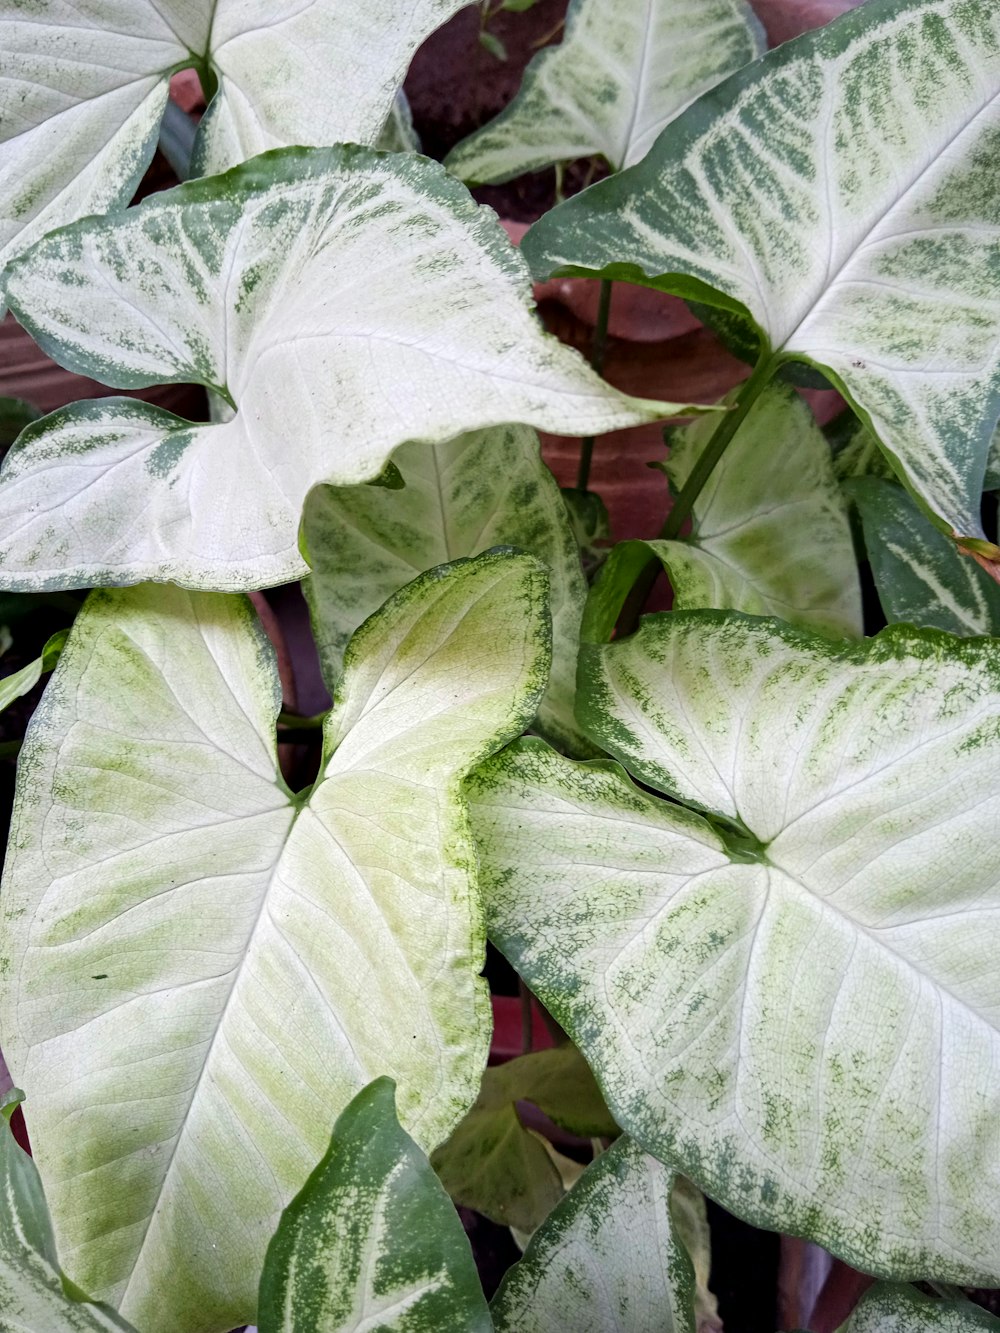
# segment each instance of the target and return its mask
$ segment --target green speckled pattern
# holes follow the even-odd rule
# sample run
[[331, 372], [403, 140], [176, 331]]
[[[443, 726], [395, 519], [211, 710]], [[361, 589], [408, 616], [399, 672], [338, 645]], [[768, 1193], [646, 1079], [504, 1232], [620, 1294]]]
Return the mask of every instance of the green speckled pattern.
[[573, 765], [536, 743], [518, 745], [479, 770], [471, 789], [491, 936], [588, 1057], [617, 1121], [648, 1150], [671, 1162], [732, 1211], [764, 1227], [812, 1237], [866, 1272], [993, 1286], [1000, 1275], [1000, 1224], [994, 1203], [1000, 1184], [1000, 893], [995, 834], [1000, 818], [1000, 644], [896, 626], [860, 646], [836, 646], [772, 621], [702, 611], [646, 618], [638, 634], [610, 647], [582, 649], [581, 695], [585, 728], [645, 783], [685, 803], [678, 806], [641, 792], [613, 765]]
[[521, 1261], [509, 1271], [490, 1307], [497, 1333], [642, 1333], [695, 1333], [695, 1282], [693, 1268], [670, 1211], [670, 1192], [676, 1176], [670, 1169], [649, 1156], [625, 1135], [590, 1165], [565, 1199], [534, 1236]]
[[449, 169], [468, 182], [501, 181], [563, 161], [601, 154], [615, 171], [641, 161], [665, 126], [701, 94], [760, 53], [764, 45], [759, 23], [744, 0], [577, 0], [571, 0], [561, 43], [537, 54], [526, 71], [520, 93], [500, 115], [454, 148], [445, 162]]
[[756, 322], [762, 343], [778, 353], [826, 367], [907, 478], [908, 485], [948, 530], [981, 537], [979, 501], [990, 440], [1000, 408], [1000, 224], [997, 217], [996, 164], [1000, 149], [1000, 7], [990, 0], [868, 0], [859, 9], [770, 53], [688, 108], [638, 166], [569, 200], [542, 219], [527, 235], [522, 247], [538, 277], [560, 270], [625, 277], [718, 306]]
[[325, 676], [331, 684], [339, 677], [344, 647], [357, 626], [416, 572], [502, 544], [531, 551], [549, 568], [553, 630], [553, 665], [548, 690], [540, 706], [538, 722], [550, 739], [574, 750], [590, 750], [574, 720], [575, 673], [581, 619], [586, 590], [579, 555], [559, 488], [540, 458], [537, 434], [528, 427], [503, 426], [467, 434], [439, 444], [406, 443], [391, 456], [406, 484], [402, 490], [376, 486], [318, 487], [309, 496], [303, 516], [302, 547], [313, 573], [304, 583]]
[[123, 215], [84, 220], [46, 238], [13, 267], [8, 290], [12, 308], [40, 344], [64, 365], [120, 388], [189, 380], [226, 393], [237, 409], [231, 420], [197, 427], [135, 401], [96, 400], [54, 413], [23, 435], [0, 472], [0, 587], [21, 590], [170, 579], [188, 587], [237, 591], [296, 579], [308, 571], [295, 543], [303, 502], [315, 483], [356, 484], [379, 475], [395, 448], [406, 441], [443, 442], [465, 431], [516, 421], [567, 434], [593, 434], [671, 413], [677, 406], [629, 399], [601, 381], [577, 353], [544, 332], [535, 317], [527, 270], [492, 213], [428, 158], [348, 148], [276, 150], [219, 177], [166, 191]]
[[15, 813], [0, 901], [0, 1029], [8, 1065], [27, 1094], [27, 1119], [65, 1266], [86, 1289], [114, 1304], [145, 1333], [222, 1333], [253, 1318], [260, 1262], [280, 1212], [325, 1150], [333, 1117], [361, 1087], [383, 1072], [397, 1079], [402, 1122], [426, 1150], [443, 1140], [475, 1099], [489, 1041], [489, 1003], [481, 978], [485, 934], [475, 893], [475, 856], [457, 783], [465, 770], [524, 729], [545, 685], [549, 651], [544, 571], [528, 556], [492, 553], [420, 577], [360, 628], [347, 652], [344, 676], [326, 731], [322, 774], [305, 802], [281, 782], [275, 757], [278, 686], [270, 648], [243, 599], [153, 586], [91, 595], [33, 720], [20, 758]]
[[968, 1301], [932, 1299], [911, 1287], [888, 1284], [877, 1284], [866, 1293], [840, 1333], [1000, 1333], [1000, 1320]]
[[296, 0], [276, 8], [269, 0], [0, 0], [0, 316], [3, 311], [3, 270], [8, 262], [44, 233], [77, 218], [128, 204], [154, 152], [172, 73], [189, 66], [208, 67], [220, 88], [200, 126], [196, 164], [205, 175], [226, 169], [266, 149], [296, 144], [321, 146], [341, 142], [375, 143], [392, 113], [394, 101], [413, 53], [426, 36], [461, 7], [462, 0], [364, 0]]
[[392, 1081], [382, 1077], [357, 1094], [337, 1120], [328, 1152], [284, 1214], [269, 1248], [260, 1287], [259, 1333], [469, 1333], [492, 1333], [492, 1325], [468, 1240], [458, 1216], [423, 1152], [400, 1127], [394, 1110]]

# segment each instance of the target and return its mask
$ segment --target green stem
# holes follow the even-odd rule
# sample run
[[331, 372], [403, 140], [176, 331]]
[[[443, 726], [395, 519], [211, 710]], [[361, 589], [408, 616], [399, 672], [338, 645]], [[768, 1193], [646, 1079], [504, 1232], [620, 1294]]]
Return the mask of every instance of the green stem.
[[663, 540], [676, 540], [708, 479], [759, 397], [777, 370], [777, 361], [772, 357], [762, 357], [742, 389], [734, 407], [724, 415], [706, 447], [699, 456], [671, 509], [660, 535]]
[[[608, 326], [613, 285], [611, 279], [602, 279], [601, 284], [598, 311], [591, 348], [590, 365], [599, 375], [603, 369], [607, 346]], [[582, 492], [587, 491], [595, 439], [592, 435], [581, 440], [581, 450], [577, 478], [576, 489]]]
[[[723, 416], [711, 438], [699, 457], [673, 505], [660, 533], [662, 540], [676, 540], [700, 493], [751, 409], [778, 369], [778, 361], [770, 356], [763, 356], [744, 385], [735, 406]], [[621, 638], [635, 631], [640, 617], [662, 567], [658, 558], [652, 555], [639, 574], [623, 605], [618, 622], [617, 637]]]
[[327, 715], [325, 712], [310, 716], [302, 716], [281, 710], [278, 720], [278, 726], [286, 730], [293, 731], [314, 730], [322, 728]]

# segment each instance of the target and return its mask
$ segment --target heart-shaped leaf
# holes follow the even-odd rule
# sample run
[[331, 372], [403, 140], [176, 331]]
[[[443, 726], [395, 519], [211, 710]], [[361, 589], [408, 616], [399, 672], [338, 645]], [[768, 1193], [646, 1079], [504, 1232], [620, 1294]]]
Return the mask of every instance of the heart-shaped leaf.
[[576, 353], [544, 333], [534, 317], [526, 269], [491, 212], [475, 205], [465, 189], [426, 158], [345, 147], [275, 151], [213, 180], [190, 182], [121, 215], [85, 220], [44, 239], [11, 271], [11, 306], [40, 343], [63, 364], [123, 389], [170, 381], [198, 381], [238, 408], [231, 421], [196, 426], [135, 400], [97, 400], [58, 411], [24, 432], [0, 473], [0, 580], [14, 590], [172, 579], [186, 586], [240, 590], [290, 580], [308, 572], [295, 544], [303, 500], [315, 482], [356, 483], [378, 476], [395, 448], [408, 439], [441, 442], [469, 429], [517, 420], [574, 435], [599, 432], [676, 410], [624, 397], [602, 382]]
[[826, 27], [780, 47], [699, 100], [663, 134], [641, 164], [570, 199], [533, 226], [521, 246], [539, 278], [558, 273], [626, 278], [708, 304], [744, 326], [773, 371], [789, 359], [822, 367], [869, 425], [915, 495], [956, 535], [982, 537], [979, 504], [989, 444], [1000, 408], [1000, 232], [995, 206], [995, 165], [1000, 146], [1000, 7], [971, 0], [872, 0]]
[[676, 1173], [644, 1153], [633, 1141], [624, 1136], [592, 1163], [532, 1239], [522, 1260], [509, 1271], [490, 1307], [497, 1333], [558, 1333], [571, 1328], [580, 1333], [695, 1333], [695, 1282], [693, 1269], [671, 1213], [670, 1196]]
[[931, 1299], [911, 1287], [888, 1284], [877, 1284], [866, 1293], [840, 1333], [1000, 1333], [1000, 1321], [985, 1310], [967, 1301]]
[[558, 486], [540, 458], [537, 434], [527, 427], [505, 426], [466, 434], [438, 444], [407, 443], [391, 457], [406, 485], [401, 489], [365, 486], [316, 488], [308, 498], [303, 517], [302, 544], [313, 573], [304, 583], [325, 675], [331, 684], [339, 676], [344, 648], [357, 626], [418, 571], [501, 544], [527, 549], [549, 566], [553, 628], [553, 664], [549, 686], [539, 710], [539, 724], [554, 742], [591, 752], [573, 717], [577, 650], [586, 589], [578, 553]]
[[285, 1212], [269, 1246], [260, 1287], [258, 1333], [357, 1333], [377, 1329], [405, 1329], [414, 1333], [491, 1333], [492, 1325], [468, 1240], [453, 1206], [423, 1152], [397, 1122], [391, 1079], [380, 1078], [358, 1093], [337, 1119], [328, 1152]]
[[0, 1260], [0, 1328], [6, 1333], [132, 1333], [131, 1327], [106, 1306], [91, 1303], [60, 1271], [52, 1227], [38, 1171], [30, 1156], [16, 1143], [8, 1122], [21, 1097], [16, 1090], [0, 1103]]
[[1000, 1223], [993, 1201], [1000, 1186], [1000, 1014], [996, 1001], [1000, 890], [993, 836], [1000, 810], [994, 773], [1000, 756], [1000, 645], [897, 626], [861, 645], [834, 645], [776, 622], [701, 611], [648, 617], [635, 637], [582, 649], [580, 718], [592, 739], [624, 762], [637, 779], [685, 805], [656, 799], [629, 783], [616, 765], [574, 765], [535, 742], [523, 742], [485, 766], [470, 785], [490, 935], [585, 1054], [622, 1128], [735, 1212], [756, 1224], [812, 1238], [867, 1272], [993, 1285], [999, 1274]]
[[445, 160], [450, 171], [469, 182], [501, 181], [566, 160], [601, 154], [615, 171], [634, 164], [644, 156], [666, 124], [694, 99], [763, 50], [763, 32], [744, 0], [627, 0], [610, 5], [604, 0], [571, 0], [561, 43], [538, 53], [527, 68], [519, 94], [499, 116], [458, 145]]
[[868, 476], [852, 480], [846, 487], [860, 514], [869, 561], [886, 620], [936, 628], [958, 635], [1000, 635], [1000, 587], [976, 562], [961, 555], [952, 542], [935, 528], [901, 487], [889, 481]]
[[462, 0], [412, 0], [403, 8], [389, 0], [367, 0], [362, 11], [352, 0], [307, 0], [281, 13], [265, 0], [200, 0], [46, 0], [43, 6], [0, 0], [0, 200], [0, 315], [3, 309], [3, 270], [14, 257], [45, 232], [80, 217], [128, 203], [154, 151], [172, 73], [193, 65], [216, 92], [200, 127], [195, 169], [206, 175], [221, 171], [265, 150], [295, 144], [320, 146], [341, 142], [374, 143], [393, 112], [393, 101], [413, 54], [425, 37], [461, 7]]
[[524, 728], [544, 686], [549, 654], [544, 572], [531, 557], [493, 553], [421, 576], [364, 624], [352, 642], [326, 733], [321, 775], [309, 793], [293, 797], [280, 778], [275, 757], [278, 684], [271, 653], [244, 600], [156, 586], [93, 594], [76, 624], [24, 743], [3, 893], [1, 1030], [8, 1064], [29, 1095], [29, 1124], [66, 1264], [89, 1290], [118, 1306], [145, 1333], [220, 1333], [252, 1320], [260, 1262], [278, 1215], [326, 1148], [329, 1118], [380, 1071], [398, 1080], [402, 1123], [427, 1150], [443, 1140], [475, 1099], [489, 1040], [489, 1005], [482, 981], [483, 941], [466, 812], [456, 784], [465, 769]]

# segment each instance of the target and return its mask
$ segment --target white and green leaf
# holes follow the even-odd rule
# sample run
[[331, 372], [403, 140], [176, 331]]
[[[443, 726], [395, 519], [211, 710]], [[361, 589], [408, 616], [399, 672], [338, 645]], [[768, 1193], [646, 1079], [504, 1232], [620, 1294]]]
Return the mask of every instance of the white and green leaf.
[[524, 729], [544, 686], [549, 654], [544, 571], [532, 558], [499, 553], [435, 570], [407, 586], [355, 634], [326, 730], [321, 774], [308, 794], [292, 795], [280, 778], [275, 751], [280, 692], [272, 652], [244, 599], [157, 586], [94, 593], [82, 611], [24, 741], [2, 899], [0, 1026], [8, 1065], [29, 1096], [29, 1127], [64, 1259], [76, 1278], [148, 1333], [220, 1333], [253, 1318], [259, 1267], [279, 1214], [325, 1150], [330, 1118], [379, 1073], [398, 1081], [401, 1122], [428, 1151], [445, 1138], [475, 1099], [489, 1040], [489, 1002], [480, 976], [484, 944], [466, 810], [456, 784], [466, 768]]
[[589, 734], [645, 785], [685, 804], [662, 801], [633, 786], [615, 765], [573, 765], [536, 742], [519, 744], [482, 768], [470, 786], [490, 935], [586, 1056], [621, 1127], [737, 1214], [761, 1226], [812, 1238], [867, 1272], [990, 1285], [999, 1277], [1000, 1225], [992, 1202], [1000, 1185], [1000, 1013], [996, 1001], [1000, 888], [993, 833], [1000, 811], [994, 774], [1000, 755], [1000, 644], [896, 626], [862, 645], [835, 645], [775, 622], [709, 612], [647, 617], [637, 635], [609, 646], [582, 648], [579, 717]]
[[976, 562], [960, 554], [953, 542], [937, 530], [903, 489], [892, 482], [864, 476], [848, 483], [847, 491], [859, 512], [872, 574], [887, 621], [941, 629], [960, 636], [979, 635], [1000, 636], [1000, 587]]
[[500, 115], [456, 146], [445, 160], [450, 171], [470, 183], [501, 181], [563, 161], [601, 154], [615, 172], [642, 160], [664, 127], [690, 103], [729, 74], [760, 54], [764, 46], [761, 28], [745, 0], [628, 0], [610, 5], [601, 0], [571, 0], [561, 43], [538, 53], [529, 64], [519, 93]]
[[240, 591], [298, 578], [308, 571], [295, 543], [304, 497], [315, 483], [353, 484], [378, 477], [396, 447], [411, 439], [437, 444], [466, 431], [516, 420], [568, 434], [589, 434], [671, 413], [677, 406], [627, 398], [600, 380], [577, 353], [543, 332], [534, 316], [528, 272], [491, 211], [477, 207], [464, 188], [426, 158], [349, 147], [276, 151], [210, 181], [193, 181], [114, 217], [85, 220], [46, 238], [12, 268], [8, 294], [18, 318], [60, 363], [122, 389], [170, 381], [200, 382], [236, 408], [231, 419], [198, 426], [131, 399], [92, 400], [52, 414], [23, 433], [0, 473], [0, 578], [14, 590], [172, 580], [187, 586]]
[[0, 1333], [113, 1333], [134, 1333], [130, 1326], [108, 1307], [93, 1303], [61, 1273], [47, 1205], [38, 1172], [30, 1156], [17, 1144], [8, 1122], [21, 1097], [16, 1091], [4, 1098], [0, 1110], [3, 1122], [0, 1126]]
[[44, 233], [83, 216], [127, 205], [153, 154], [173, 72], [193, 65], [217, 91], [200, 126], [195, 165], [202, 174], [217, 173], [265, 150], [294, 144], [318, 146], [342, 142], [375, 143], [383, 129], [412, 56], [425, 37], [461, 7], [461, 0], [410, 0], [403, 7], [389, 0], [368, 0], [362, 12], [351, 0], [310, 0], [276, 16], [266, 0], [218, 0], [193, 4], [187, 0], [1, 0], [0, 11], [0, 311], [2, 315], [3, 270], [13, 258]]
[[956, 536], [982, 538], [979, 498], [1000, 400], [1000, 230], [994, 205], [995, 164], [1000, 145], [1000, 8], [970, 0], [872, 0], [837, 20], [773, 51], [688, 109], [637, 166], [572, 198], [539, 221], [522, 244], [538, 277], [556, 272], [627, 278], [706, 304], [747, 327], [773, 370], [789, 359], [821, 367], [848, 398], [916, 497]]
[[358, 1333], [372, 1329], [404, 1329], [409, 1333], [491, 1333], [492, 1325], [469, 1244], [454, 1208], [422, 1150], [400, 1126], [396, 1117], [392, 1081], [381, 1077], [359, 1092], [338, 1118], [327, 1153], [283, 1215], [268, 1249], [260, 1286], [258, 1333]]
[[843, 1327], [840, 1333], [991, 1333], [1000, 1333], [1000, 1320], [968, 1300], [934, 1299], [922, 1294], [912, 1287], [889, 1284], [875, 1284], [862, 1298], [851, 1317]]
[[465, 434], [439, 444], [406, 443], [391, 458], [406, 484], [401, 490], [373, 486], [319, 487], [309, 495], [303, 516], [302, 547], [313, 573], [304, 583], [325, 675], [331, 684], [339, 677], [345, 645], [359, 624], [417, 572], [500, 544], [522, 548], [539, 557], [549, 568], [553, 630], [553, 663], [548, 690], [540, 706], [538, 724], [554, 742], [590, 751], [574, 721], [575, 672], [581, 620], [586, 591], [579, 555], [559, 489], [541, 459], [536, 432], [526, 427], [506, 426]]
[[[788, 386], [774, 385], [759, 398], [694, 504], [692, 536], [684, 541], [655, 541], [648, 544], [668, 569], [677, 610], [728, 609], [759, 615], [774, 615], [800, 626], [836, 636], [859, 637], [862, 631], [861, 590], [846, 507], [834, 477], [828, 446], [806, 403]], [[678, 494], [716, 427], [698, 422], [669, 433], [670, 457], [665, 469]], [[738, 389], [724, 401], [731, 406]]]
[[521, 1235], [532, 1234], [564, 1196], [565, 1188], [560, 1171], [560, 1159], [548, 1142], [523, 1124], [516, 1103], [530, 1101], [558, 1125], [581, 1137], [613, 1136], [618, 1132], [586, 1063], [575, 1048], [570, 1045], [528, 1054], [485, 1070], [477, 1101], [444, 1144], [435, 1150], [431, 1160], [447, 1191], [457, 1204], [474, 1210]]
[[695, 1275], [671, 1211], [671, 1187], [678, 1178], [671, 1169], [650, 1157], [633, 1141], [624, 1136], [591, 1164], [530, 1242], [523, 1259], [509, 1271], [490, 1307], [497, 1333], [560, 1333], [569, 1327], [581, 1333], [695, 1333]]
[[48, 639], [40, 655], [20, 670], [0, 679], [0, 711], [4, 710], [13, 702], [33, 689], [44, 673], [53, 670], [68, 636], [68, 630], [59, 631]]

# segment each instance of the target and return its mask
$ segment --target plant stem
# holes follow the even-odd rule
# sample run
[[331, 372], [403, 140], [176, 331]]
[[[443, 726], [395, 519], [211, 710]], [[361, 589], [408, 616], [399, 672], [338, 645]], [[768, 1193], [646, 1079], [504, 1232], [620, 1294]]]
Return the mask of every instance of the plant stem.
[[770, 381], [778, 367], [773, 357], [762, 357], [742, 389], [733, 409], [724, 415], [706, 447], [699, 456], [671, 509], [660, 535], [663, 540], [676, 540], [706, 482], [740, 428], [757, 399]]
[[[745, 383], [733, 408], [723, 416], [711, 438], [694, 465], [661, 530], [660, 539], [676, 540], [700, 493], [751, 409], [778, 369], [774, 357], [766, 356], [761, 358]], [[661, 568], [660, 561], [652, 555], [637, 578], [623, 605], [618, 624], [618, 638], [634, 632]]]
[[278, 719], [278, 726], [286, 730], [295, 731], [312, 730], [321, 729], [328, 713], [324, 712], [311, 716], [302, 716], [282, 710]]
[[[591, 348], [590, 364], [599, 375], [603, 368], [606, 353], [609, 316], [613, 285], [611, 280], [602, 278], [598, 311]], [[595, 439], [592, 435], [582, 439], [576, 489], [582, 492], [587, 491]]]
[[191, 174], [191, 161], [197, 130], [197, 126], [193, 119], [175, 102], [168, 98], [165, 108], [159, 136], [159, 146], [161, 151], [173, 170], [179, 181], [183, 182], [189, 179]]

